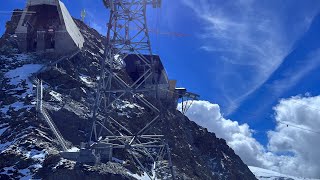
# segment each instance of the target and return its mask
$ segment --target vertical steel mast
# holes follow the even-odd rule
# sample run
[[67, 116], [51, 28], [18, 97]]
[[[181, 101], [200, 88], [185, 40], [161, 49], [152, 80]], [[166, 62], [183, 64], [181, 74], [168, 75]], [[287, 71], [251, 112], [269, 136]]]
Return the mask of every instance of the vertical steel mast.
[[[160, 89], [158, 85], [159, 74], [156, 72], [159, 67], [159, 62], [154, 59], [150, 42], [149, 31], [147, 25], [146, 13], [148, 5], [154, 8], [161, 8], [161, 0], [104, 0], [104, 4], [110, 11], [109, 21], [107, 25], [107, 31], [105, 49], [105, 58], [101, 62], [101, 74], [100, 74], [96, 97], [92, 112], [93, 122], [90, 139], [90, 143], [106, 143], [111, 144], [114, 150], [121, 148], [126, 150], [133, 158], [140, 168], [152, 179], [159, 178], [174, 178], [173, 169], [170, 154], [170, 149], [164, 139], [163, 135], [148, 134], [149, 131], [157, 121], [163, 118], [164, 114], [162, 110], [158, 95]], [[138, 131], [132, 132], [123, 121], [118, 118], [114, 111], [120, 102], [127, 101], [138, 103], [149, 112], [149, 119], [144, 125], [139, 124]], [[139, 76], [134, 80], [128, 79], [125, 72], [125, 64], [124, 60], [129, 56], [134, 56]], [[152, 166], [146, 165], [145, 159], [152, 160]], [[145, 155], [145, 158], [141, 158], [141, 154]]]

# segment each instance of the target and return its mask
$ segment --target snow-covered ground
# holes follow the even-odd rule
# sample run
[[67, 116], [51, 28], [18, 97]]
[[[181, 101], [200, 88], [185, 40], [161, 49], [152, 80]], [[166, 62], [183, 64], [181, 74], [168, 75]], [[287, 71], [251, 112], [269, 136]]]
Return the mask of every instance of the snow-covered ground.
[[282, 174], [274, 171], [269, 170], [256, 167], [250, 166], [249, 167], [249, 168], [255, 175], [259, 180], [318, 180], [316, 179], [304, 178], [291, 176]]
[[[145, 172], [144, 175], [141, 176], [137, 174], [133, 174], [129, 172], [128, 173], [129, 175], [137, 179], [142, 180], [150, 180], [150, 178]], [[153, 178], [152, 176], [151, 178]]]
[[20, 83], [24, 80], [28, 80], [28, 78], [31, 74], [36, 72], [40, 70], [42, 67], [42, 65], [38, 64], [26, 64], [21, 67], [19, 67], [13, 70], [11, 70], [5, 74], [6, 77], [10, 79], [10, 84], [14, 85], [18, 85]]

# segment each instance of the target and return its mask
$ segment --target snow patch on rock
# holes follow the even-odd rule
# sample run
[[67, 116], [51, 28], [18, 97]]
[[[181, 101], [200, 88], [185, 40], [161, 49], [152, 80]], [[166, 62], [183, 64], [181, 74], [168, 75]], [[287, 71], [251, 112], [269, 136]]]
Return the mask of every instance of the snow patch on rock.
[[94, 83], [90, 77], [82, 74], [82, 75], [79, 76], [80, 80], [85, 83], [88, 87], [93, 87], [95, 83]]
[[54, 91], [50, 91], [49, 94], [56, 100], [61, 102], [62, 100], [62, 95], [59, 93]]
[[[10, 79], [10, 83], [9, 84], [13, 85], [17, 85], [23, 81], [25, 80], [28, 81], [28, 77], [33, 73], [35, 73], [41, 69], [42, 67], [42, 65], [40, 64], [26, 64], [21, 67], [19, 67], [15, 69], [11, 70], [5, 74], [5, 78], [6, 77]], [[31, 88], [32, 88], [32, 84], [29, 82], [31, 84]]]

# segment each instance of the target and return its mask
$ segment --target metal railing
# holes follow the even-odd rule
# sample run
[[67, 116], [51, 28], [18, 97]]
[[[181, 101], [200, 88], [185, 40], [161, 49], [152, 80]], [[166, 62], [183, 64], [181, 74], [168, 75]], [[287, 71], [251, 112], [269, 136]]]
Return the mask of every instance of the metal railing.
[[43, 90], [42, 81], [37, 78], [34, 78], [33, 81], [34, 82], [37, 84], [37, 94], [36, 98], [37, 105], [36, 103], [37, 111], [40, 112], [42, 114], [45, 120], [49, 126], [51, 130], [59, 142], [63, 149], [63, 151], [67, 151], [68, 148], [67, 147], [64, 139], [62, 135], [54, 123], [54, 122], [47, 111], [43, 106], [43, 102], [42, 97]]
[[59, 142], [63, 149], [63, 151], [67, 151], [68, 149], [64, 139], [62, 135], [54, 123], [52, 119], [46, 109], [42, 107], [40, 113], [41, 111], [41, 113], [49, 126], [52, 131]]
[[29, 79], [32, 83], [37, 85], [36, 96], [36, 102], [37, 102], [36, 106], [36, 110], [42, 115], [49, 126], [51, 130], [62, 147], [63, 151], [67, 151], [68, 149], [65, 141], [62, 135], [56, 126], [54, 122], [51, 117], [47, 111], [43, 106], [43, 89], [42, 80], [38, 79], [37, 76], [39, 74], [50, 69], [53, 66], [66, 59], [70, 59], [72, 58], [81, 52], [81, 50], [76, 50], [75, 52], [71, 53], [72, 54], [68, 56], [64, 56], [55, 61], [45, 65], [36, 73], [32, 75]]

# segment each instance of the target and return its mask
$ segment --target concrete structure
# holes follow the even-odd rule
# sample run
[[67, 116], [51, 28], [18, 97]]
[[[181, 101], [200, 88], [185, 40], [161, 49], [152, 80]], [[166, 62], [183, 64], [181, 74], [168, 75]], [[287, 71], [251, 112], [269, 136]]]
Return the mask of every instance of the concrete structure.
[[78, 28], [72, 18], [64, 4], [59, 0], [28, 0], [24, 13], [22, 15], [16, 30], [16, 32], [19, 48], [23, 52], [53, 52], [57, 54], [68, 54], [82, 48], [84, 43], [84, 39]]
[[[143, 82], [142, 86], [139, 88], [152, 88], [156, 83], [158, 87], [158, 93], [159, 97], [161, 100], [163, 102], [167, 100], [173, 104], [174, 108], [175, 108], [177, 104], [178, 98], [176, 90], [176, 85], [177, 81], [169, 79], [166, 71], [159, 56], [157, 55], [152, 55], [154, 63], [155, 63], [155, 72], [154, 74], [155, 78], [150, 77], [146, 79], [143, 76], [147, 68], [144, 66], [146, 66], [138, 56], [134, 54], [128, 54], [124, 60], [126, 72], [127, 72], [132, 82], [133, 82], [137, 81], [140, 77], [140, 81], [137, 83]], [[150, 64], [151, 56], [149, 55], [142, 55], [146, 61], [147, 60]], [[154, 92], [150, 91], [149, 94], [154, 95]], [[148, 95], [148, 91], [143, 94]], [[157, 82], [152, 82], [155, 80]]]
[[[127, 55], [125, 59], [124, 59], [126, 71], [130, 77], [133, 82], [134, 82], [140, 78], [145, 72], [147, 68], [147, 64], [143, 63], [142, 59], [140, 58], [135, 54], [131, 54]], [[154, 81], [152, 77], [146, 78], [148, 79], [142, 78], [139, 83], [145, 80], [144, 84], [143, 82], [144, 87], [150, 86], [150, 85], [154, 84], [158, 84], [159, 86], [163, 86], [168, 89], [169, 83], [168, 77], [164, 67], [159, 56], [155, 55], [153, 55], [153, 60], [155, 63], [155, 74], [154, 72], [155, 80], [157, 82], [152, 82]], [[142, 55], [147, 62], [150, 63], [151, 57], [150, 55]]]
[[63, 158], [79, 162], [79, 163], [92, 164], [102, 163], [106, 163], [112, 160], [113, 146], [112, 144], [108, 143], [98, 142], [100, 143], [95, 143], [90, 146], [87, 144], [82, 143], [80, 151], [74, 152], [67, 152], [69, 151], [60, 152], [60, 154]]
[[112, 160], [113, 147], [112, 144], [100, 142], [99, 143], [93, 144], [91, 148], [94, 150], [94, 154], [99, 157], [99, 161], [103, 163], [105, 163]]
[[61, 157], [69, 160], [76, 161], [80, 163], [89, 164], [94, 165], [100, 162], [99, 157], [95, 155], [93, 150], [89, 149], [81, 149], [80, 151], [76, 152], [71, 152], [63, 151], [65, 152], [60, 152]]

